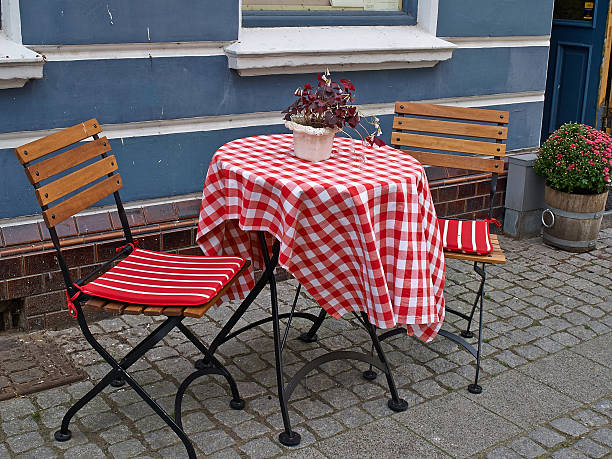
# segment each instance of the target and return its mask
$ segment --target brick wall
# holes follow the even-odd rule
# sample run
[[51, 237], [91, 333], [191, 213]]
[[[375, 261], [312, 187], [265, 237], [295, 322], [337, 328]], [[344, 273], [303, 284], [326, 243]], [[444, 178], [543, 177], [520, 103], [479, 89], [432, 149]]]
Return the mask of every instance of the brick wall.
[[[0, 331], [10, 328], [29, 330], [46, 328], [53, 329], [65, 327], [73, 323], [66, 311], [64, 283], [46, 227], [39, 221], [11, 222], [5, 225], [0, 224]], [[139, 240], [139, 246], [147, 249], [189, 254], [200, 254], [200, 249], [194, 244], [200, 203], [199, 196], [177, 197], [173, 202], [153, 203], [127, 208], [126, 212], [135, 238]], [[103, 210], [98, 212], [71, 218], [57, 227], [64, 249], [65, 257], [74, 280], [82, 277], [113, 256], [122, 242], [121, 226], [116, 211]], [[439, 216], [455, 216], [463, 218], [484, 218], [488, 215], [489, 203], [490, 177], [486, 174], [473, 174], [441, 168], [429, 168], [428, 173], [432, 195]], [[494, 201], [494, 216], [502, 220], [506, 178], [504, 174], [500, 177]], [[106, 316], [106, 312], [93, 315], [94, 320]]]

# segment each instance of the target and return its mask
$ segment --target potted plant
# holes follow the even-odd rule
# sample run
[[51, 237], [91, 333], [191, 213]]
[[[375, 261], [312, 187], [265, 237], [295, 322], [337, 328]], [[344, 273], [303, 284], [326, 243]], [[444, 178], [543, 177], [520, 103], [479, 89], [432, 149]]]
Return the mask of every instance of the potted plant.
[[[299, 88], [295, 90], [296, 101], [283, 111], [286, 127], [293, 131], [294, 152], [297, 157], [312, 161], [324, 160], [331, 156], [334, 135], [340, 131], [347, 133], [343, 128], [350, 127], [366, 143], [381, 146], [386, 144], [377, 136], [381, 134], [378, 117], [364, 117], [353, 103], [355, 87], [349, 79], [341, 79], [339, 83], [332, 81], [328, 70], [324, 74], [319, 74], [317, 87], [313, 88], [310, 84], [305, 84], [303, 88]], [[364, 123], [369, 125], [374, 132], [370, 132]]]
[[535, 172], [546, 179], [545, 200], [547, 207], [542, 216], [544, 242], [574, 252], [585, 252], [594, 248], [599, 230], [611, 181], [612, 159], [612, 139], [607, 134], [587, 125], [572, 123], [567, 123], [554, 132], [540, 148], [534, 167]]

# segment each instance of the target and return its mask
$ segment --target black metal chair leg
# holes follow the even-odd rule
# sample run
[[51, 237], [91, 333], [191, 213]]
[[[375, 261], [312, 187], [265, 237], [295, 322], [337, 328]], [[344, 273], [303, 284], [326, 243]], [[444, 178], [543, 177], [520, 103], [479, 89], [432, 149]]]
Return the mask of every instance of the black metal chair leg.
[[62, 422], [60, 430], [55, 432], [54, 436], [56, 441], [63, 442], [69, 440], [72, 434], [69, 428], [70, 422], [74, 415], [98, 394], [107, 387], [116, 376], [116, 372], [113, 370], [107, 374], [104, 378], [74, 404], [69, 409], [64, 416]]
[[369, 321], [367, 314], [362, 313], [362, 317], [367, 330], [371, 338], [373, 346], [375, 348], [379, 358], [385, 368], [385, 373], [392, 399], [388, 401], [388, 405], [390, 409], [397, 412], [406, 411], [408, 407], [406, 400], [400, 398], [393, 378], [391, 370], [377, 335], [375, 327]]
[[[474, 333], [470, 329], [474, 314], [477, 307], [480, 299], [484, 293], [484, 288], [485, 280], [482, 276], [480, 285], [469, 315], [467, 319], [467, 324], [465, 329], [460, 332], [460, 335], [464, 338], [474, 338]], [[477, 262], [474, 262], [474, 271], [480, 274], [478, 270]]]
[[[373, 369], [373, 365], [369, 363], [369, 369], [364, 371], [362, 374], [363, 378], [370, 381], [375, 380], [377, 377], [377, 373]], [[370, 352], [370, 356], [373, 356], [374, 350], [374, 345], [372, 344]]]
[[486, 277], [485, 264], [483, 263], [481, 271], [477, 271], [482, 277], [482, 288], [480, 298], [479, 325], [478, 345], [477, 349], [476, 362], [476, 366], [475, 379], [473, 384], [468, 385], [468, 391], [474, 394], [478, 394], [482, 393], [482, 387], [478, 383], [479, 374], [480, 370], [481, 352], [483, 337], [483, 321], [484, 299], [484, 284]]
[[328, 313], [322, 308], [316, 321], [312, 325], [308, 332], [300, 334], [299, 338], [301, 341], [309, 343], [316, 342], [318, 338], [317, 333]]

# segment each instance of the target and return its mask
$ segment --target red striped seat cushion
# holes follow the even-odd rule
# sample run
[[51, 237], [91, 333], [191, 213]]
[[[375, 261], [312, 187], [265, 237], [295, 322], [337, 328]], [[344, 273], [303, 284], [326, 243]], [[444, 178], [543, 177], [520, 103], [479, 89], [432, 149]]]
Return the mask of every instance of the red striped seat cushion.
[[455, 251], [465, 253], [485, 255], [492, 251], [492, 245], [490, 239], [489, 224], [489, 220], [466, 220], [444, 219], [438, 218], [438, 224], [443, 243], [444, 250]]
[[221, 257], [178, 255], [162, 253], [136, 248], [133, 252], [115, 266], [98, 278], [81, 287], [84, 293], [94, 296], [127, 303], [154, 305], [194, 306], [205, 304], [211, 299], [233, 278], [246, 262], [242, 257]]

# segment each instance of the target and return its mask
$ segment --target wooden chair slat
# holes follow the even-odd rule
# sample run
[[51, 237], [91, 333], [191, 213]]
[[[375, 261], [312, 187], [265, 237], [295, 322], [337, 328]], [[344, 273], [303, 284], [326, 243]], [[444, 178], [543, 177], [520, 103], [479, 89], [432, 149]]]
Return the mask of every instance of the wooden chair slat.
[[86, 161], [111, 150], [110, 144], [106, 137], [102, 137], [55, 156], [32, 165], [25, 168], [26, 175], [32, 184], [38, 183], [52, 176], [69, 169]]
[[471, 170], [485, 172], [500, 172], [504, 170], [504, 161], [491, 158], [483, 158], [471, 156], [464, 156], [453, 154], [434, 153], [408, 150], [401, 150], [412, 156], [424, 165], [436, 166]]
[[506, 258], [500, 245], [497, 235], [491, 234], [491, 241], [493, 248], [492, 252], [486, 255], [466, 254], [450, 251], [444, 251], [445, 257], [451, 259], [456, 259], [473, 262], [500, 264], [504, 264], [506, 262]]
[[397, 132], [393, 132], [391, 143], [395, 145], [405, 146], [415, 148], [424, 148], [434, 150], [449, 151], [490, 156], [505, 156], [506, 145], [490, 142], [460, 139], [414, 134]]
[[101, 126], [95, 118], [84, 122], [34, 141], [14, 149], [15, 153], [22, 165], [42, 157], [48, 154], [59, 150], [101, 132]]
[[47, 205], [58, 199], [67, 195], [92, 182], [113, 172], [118, 169], [117, 162], [114, 155], [109, 156], [62, 177], [50, 183], [39, 188], [35, 191], [38, 201], [41, 206]]
[[83, 210], [123, 187], [122, 186], [122, 181], [119, 173], [114, 175], [73, 196], [58, 204], [48, 209], [43, 211], [43, 217], [48, 227], [53, 227], [73, 215]]
[[108, 303], [109, 300], [104, 299], [104, 298], [93, 297], [89, 299], [83, 305], [87, 307], [87, 308], [95, 310], [101, 310], [104, 306], [104, 305]]
[[124, 314], [134, 315], [138, 315], [142, 313], [144, 309], [144, 305], [137, 305], [129, 304], [131, 305], [126, 306], [123, 311]]
[[163, 309], [163, 314], [170, 317], [179, 316], [183, 315], [183, 310], [184, 312], [185, 307], [167, 307]]
[[107, 312], [119, 314], [123, 311], [126, 306], [126, 304], [125, 303], [115, 302], [113, 301], [106, 304], [103, 309]]
[[507, 124], [509, 119], [509, 112], [496, 110], [472, 108], [457, 107], [441, 105], [426, 104], [411, 102], [396, 102], [395, 107], [395, 112], [399, 114], [423, 116], [428, 116], [440, 118], [450, 118], [460, 120], [474, 121]]
[[476, 124], [418, 118], [414, 118], [401, 116], [395, 116], [393, 122], [393, 129], [454, 135], [501, 140], [507, 139], [508, 128], [504, 126], [480, 125]]
[[143, 313], [146, 315], [151, 316], [155, 316], [160, 315], [163, 313], [164, 307], [162, 306], [147, 306], [146, 308], [145, 306]]

